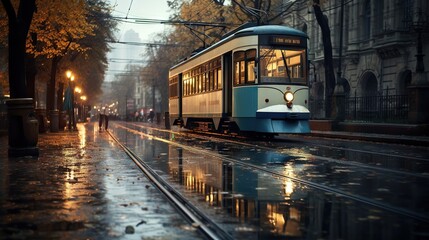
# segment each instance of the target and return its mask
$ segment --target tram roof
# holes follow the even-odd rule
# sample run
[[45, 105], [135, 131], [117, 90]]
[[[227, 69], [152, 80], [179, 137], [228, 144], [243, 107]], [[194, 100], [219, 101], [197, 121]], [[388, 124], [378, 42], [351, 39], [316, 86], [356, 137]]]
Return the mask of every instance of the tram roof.
[[289, 35], [301, 37], [307, 37], [307, 34], [303, 32], [293, 28], [287, 26], [275, 25], [262, 25], [260, 26], [256, 26], [243, 29], [236, 32], [233, 36], [244, 35], [268, 35], [266, 34], [274, 35], [278, 34], [279, 35]]
[[191, 55], [184, 60], [178, 63], [170, 68], [171, 69], [175, 68], [183, 64], [189, 60], [202, 54], [228, 41], [237, 37], [240, 37], [254, 35], [284, 35], [300, 37], [308, 38], [307, 34], [301, 31], [287, 26], [277, 25], [260, 25], [258, 26], [254, 26], [241, 29], [234, 32], [227, 33], [225, 37], [218, 42], [209, 47], [202, 50]]

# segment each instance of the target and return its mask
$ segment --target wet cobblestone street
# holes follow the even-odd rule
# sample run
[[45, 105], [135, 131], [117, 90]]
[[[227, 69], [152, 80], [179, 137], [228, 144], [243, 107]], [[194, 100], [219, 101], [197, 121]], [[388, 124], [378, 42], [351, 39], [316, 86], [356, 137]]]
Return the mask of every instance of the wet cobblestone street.
[[98, 133], [93, 124], [79, 125], [79, 132], [66, 132], [42, 134], [39, 137], [40, 158], [7, 158], [7, 136], [0, 137], [0, 206], [0, 239], [114, 239], [118, 238], [135, 239], [200, 239], [198, 232], [187, 223], [151, 184], [134, 164], [109, 137], [106, 132]]

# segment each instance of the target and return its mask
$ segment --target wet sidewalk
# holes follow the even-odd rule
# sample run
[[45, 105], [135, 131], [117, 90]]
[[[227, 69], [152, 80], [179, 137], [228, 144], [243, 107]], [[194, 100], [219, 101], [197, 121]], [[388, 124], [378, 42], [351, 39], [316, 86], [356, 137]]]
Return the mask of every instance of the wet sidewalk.
[[79, 131], [39, 134], [40, 158], [7, 158], [7, 136], [0, 136], [0, 239], [201, 239], [199, 233], [186, 222], [141, 172], [122, 150], [109, 136], [107, 132], [100, 132], [91, 124], [78, 125]]

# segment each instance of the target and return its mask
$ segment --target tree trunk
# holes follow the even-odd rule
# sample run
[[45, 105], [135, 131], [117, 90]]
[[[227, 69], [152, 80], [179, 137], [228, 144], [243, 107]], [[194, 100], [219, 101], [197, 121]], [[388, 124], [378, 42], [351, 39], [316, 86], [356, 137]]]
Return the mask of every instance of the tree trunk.
[[[26, 54], [26, 76], [27, 90], [27, 94], [26, 92], [27, 97], [32, 98], [35, 100], [35, 81], [37, 72], [36, 61], [34, 55], [30, 54]], [[36, 44], [37, 38], [37, 34], [31, 32], [31, 36], [33, 44]], [[36, 107], [35, 105], [36, 101], [34, 101], [34, 107]]]
[[63, 111], [63, 98], [64, 84], [63, 82], [59, 82], [59, 85], [57, 93], [57, 108], [60, 112]]
[[53, 57], [51, 63], [51, 70], [50, 79], [47, 84], [47, 108], [48, 112], [56, 109], [56, 107], [55, 100], [56, 102], [55, 95], [56, 79], [56, 75], [58, 63], [59, 62], [58, 57]]
[[9, 72], [10, 96], [12, 98], [25, 98], [27, 93], [26, 88], [25, 63], [25, 42], [26, 37], [24, 35], [25, 33], [19, 23], [15, 24], [9, 24]]
[[322, 13], [319, 3], [319, 0], [313, 0], [313, 7], [316, 18], [321, 30], [324, 49], [324, 57], [325, 79], [325, 114], [327, 118], [331, 117], [332, 107], [332, 98], [335, 86], [335, 76], [333, 64], [332, 45], [330, 35], [330, 29], [327, 16]]
[[16, 12], [10, 0], [1, 0], [4, 8], [8, 16], [9, 34], [8, 38], [9, 50], [9, 78], [10, 94], [11, 98], [23, 98], [27, 97], [27, 90], [25, 65], [26, 57], [26, 40], [28, 32], [36, 6], [35, 4], [35, 0], [30, 0], [20, 1], [19, 8]]

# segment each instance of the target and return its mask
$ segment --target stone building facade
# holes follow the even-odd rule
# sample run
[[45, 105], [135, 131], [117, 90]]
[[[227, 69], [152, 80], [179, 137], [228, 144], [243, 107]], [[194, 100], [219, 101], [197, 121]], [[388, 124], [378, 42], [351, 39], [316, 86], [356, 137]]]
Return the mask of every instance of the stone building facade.
[[[428, 32], [429, 20], [429, 1], [424, 0], [321, 0], [321, 6], [323, 13], [327, 16], [330, 28], [334, 62], [334, 72], [338, 72], [339, 61], [341, 61], [341, 77], [346, 96], [355, 96], [359, 97], [370, 96], [397, 95], [407, 95], [409, 86], [417, 83], [417, 78], [426, 79], [419, 84], [428, 84], [429, 54], [429, 36]], [[297, 2], [293, 6], [294, 10], [285, 19], [286, 24], [304, 31], [309, 35], [309, 48], [311, 95], [312, 99], [323, 99], [325, 90], [323, 45], [320, 27], [317, 22], [311, 1]], [[422, 74], [416, 75], [418, 32], [422, 32], [422, 53], [427, 56], [423, 58], [426, 68]], [[340, 43], [341, 22], [343, 29], [342, 45]], [[341, 9], [345, 10], [344, 15], [341, 19]], [[340, 45], [342, 46], [342, 53], [340, 57]]]

